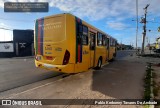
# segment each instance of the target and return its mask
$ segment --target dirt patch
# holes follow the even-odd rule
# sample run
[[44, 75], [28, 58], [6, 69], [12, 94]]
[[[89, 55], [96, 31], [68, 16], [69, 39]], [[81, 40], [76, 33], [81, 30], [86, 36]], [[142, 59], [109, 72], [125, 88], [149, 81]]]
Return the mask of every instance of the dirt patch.
[[156, 58], [160, 58], [160, 54], [142, 54], [141, 56], [141, 54], [138, 56], [147, 57], [151, 57]]

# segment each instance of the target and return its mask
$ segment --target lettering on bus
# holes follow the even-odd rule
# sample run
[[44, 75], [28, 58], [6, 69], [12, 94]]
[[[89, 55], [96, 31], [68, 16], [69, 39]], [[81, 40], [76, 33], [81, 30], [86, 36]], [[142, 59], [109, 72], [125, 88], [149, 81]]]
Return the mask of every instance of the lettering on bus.
[[62, 22], [55, 22], [57, 23], [53, 23], [43, 24], [39, 24], [39, 27], [43, 27], [44, 30], [54, 29], [58, 29], [62, 27], [62, 23], [61, 25]]
[[62, 48], [58, 47], [54, 49], [56, 50], [54, 51], [62, 51]]
[[45, 52], [45, 54], [52, 54], [52, 52]]
[[89, 52], [85, 50], [84, 49], [83, 54], [89, 54]]
[[49, 46], [45, 47], [45, 50], [52, 50], [52, 47], [47, 47]]

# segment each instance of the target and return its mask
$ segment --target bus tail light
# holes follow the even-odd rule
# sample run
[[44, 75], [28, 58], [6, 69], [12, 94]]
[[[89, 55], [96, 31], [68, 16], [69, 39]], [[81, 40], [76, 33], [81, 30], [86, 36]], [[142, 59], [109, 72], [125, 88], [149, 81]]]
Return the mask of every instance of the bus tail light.
[[51, 56], [46, 56], [46, 59], [49, 60], [53, 60], [53, 57]]
[[67, 50], [66, 49], [63, 61], [63, 65], [64, 65], [68, 64], [70, 57], [70, 52]]

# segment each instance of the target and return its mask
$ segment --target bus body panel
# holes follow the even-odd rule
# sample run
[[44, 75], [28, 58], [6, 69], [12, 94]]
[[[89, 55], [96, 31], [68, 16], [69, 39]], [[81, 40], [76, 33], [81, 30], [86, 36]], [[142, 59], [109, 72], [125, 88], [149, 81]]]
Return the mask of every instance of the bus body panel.
[[[90, 56], [89, 43], [87, 44], [89, 45], [81, 45], [83, 46], [78, 45], [78, 41], [77, 39], [76, 41], [77, 43], [76, 43], [78, 50], [75, 50], [76, 54], [77, 52], [79, 57], [81, 55], [82, 55], [81, 58], [80, 62], [79, 59], [77, 62], [75, 59], [75, 72], [82, 72], [88, 70], [90, 66], [89, 67], [90, 62], [89, 64], [90, 60]], [[87, 26], [85, 22], [81, 21], [80, 22], [81, 24]], [[76, 24], [78, 19], [79, 20], [81, 19], [78, 18], [76, 19], [75, 20]], [[77, 26], [79, 25], [75, 24], [75, 28], [77, 28]], [[76, 34], [76, 38], [78, 34], [76, 32], [75, 36]], [[79, 51], [80, 48], [78, 47], [81, 47], [81, 50]], [[78, 32], [78, 30], [75, 31]], [[80, 52], [80, 55], [79, 54]]]
[[116, 47], [115, 46], [111, 46], [109, 50], [110, 54], [109, 52], [109, 60], [112, 60], [116, 55]]
[[[102, 64], [106, 63], [105, 62], [105, 60], [106, 56], [105, 58], [106, 54], [105, 56], [106, 52], [106, 47], [104, 46], [97, 46], [97, 34], [99, 31], [99, 30], [92, 26], [83, 21], [83, 24], [87, 26], [90, 30], [87, 32], [93, 32], [95, 35], [95, 50], [93, 51], [94, 50], [89, 50], [90, 54], [90, 57], [88, 58], [90, 62], [89, 65], [90, 63], [90, 67], [88, 68], [95, 67], [96, 67], [98, 63], [99, 58], [102, 57]], [[90, 42], [90, 37], [91, 39], [90, 34], [88, 34], [89, 38], [89, 44]]]
[[35, 63], [36, 67], [37, 67], [49, 70], [62, 72], [67, 73], [74, 73], [75, 72], [74, 67], [75, 65], [74, 64], [60, 65], [49, 65], [43, 62], [35, 61]]
[[109, 51], [109, 59], [110, 61], [113, 57], [113, 53], [114, 53], [113, 47], [110, 46]]
[[[37, 20], [36, 24], [37, 26], [35, 34], [35, 47], [36, 51], [35, 52], [36, 56], [40, 57], [41, 59], [37, 61], [36, 59], [35, 61], [36, 67], [46, 68], [46, 69], [58, 71], [69, 72], [74, 72], [74, 57], [73, 58], [74, 53], [74, 49], [70, 47], [72, 46], [73, 47], [74, 41], [74, 27], [74, 21], [72, 21], [72, 24], [70, 21], [75, 19], [74, 18], [74, 17], [68, 19], [66, 18], [66, 14], [60, 14], [62, 15], [58, 15], [47, 17], [43, 19], [43, 23], [42, 23], [38, 21], [42, 19]], [[69, 63], [73, 63], [73, 64], [68, 64], [64, 66], [63, 67], [63, 63], [64, 55], [66, 50], [68, 50], [70, 53], [72, 57], [69, 62]], [[68, 22], [70, 22], [68, 25], [66, 22], [66, 20], [70, 20]], [[70, 35], [69, 39], [67, 39], [66, 35]], [[69, 30], [69, 29], [73, 30], [72, 32], [70, 32]], [[69, 31], [69, 32], [66, 32], [67, 29]], [[42, 40], [43, 41], [38, 41], [38, 40]], [[41, 46], [41, 49], [38, 47]], [[39, 36], [40, 34], [41, 32], [41, 36]], [[67, 25], [67, 28], [66, 27], [66, 23]], [[42, 31], [43, 29], [43, 33]], [[71, 43], [69, 44], [67, 43]]]
[[[63, 58], [60, 56], [63, 56], [66, 48], [67, 48], [66, 43], [66, 37], [64, 32], [65, 30], [65, 20], [64, 15], [57, 15], [59, 16], [54, 16], [43, 19], [37, 20], [36, 22], [38, 26], [36, 29], [37, 30], [35, 36], [36, 34], [37, 41], [36, 46], [36, 50], [35, 54], [40, 56], [41, 58], [40, 62], [44, 62], [49, 64], [62, 65]], [[43, 20], [43, 24], [42, 22], [41, 20]]]
[[89, 32], [89, 59], [88, 57], [89, 63], [89, 68], [94, 67], [95, 67], [95, 54], [96, 46], [95, 48], [96, 44], [96, 33], [94, 33], [90, 31]]
[[75, 33], [76, 35], [75, 21], [75, 17], [69, 14], [65, 14], [66, 16], [66, 31], [65, 29], [67, 40], [68, 49], [69, 51], [71, 56], [70, 59], [69, 63], [75, 63], [75, 57], [74, 57], [76, 53], [75, 51], [76, 41], [75, 43], [76, 38]]

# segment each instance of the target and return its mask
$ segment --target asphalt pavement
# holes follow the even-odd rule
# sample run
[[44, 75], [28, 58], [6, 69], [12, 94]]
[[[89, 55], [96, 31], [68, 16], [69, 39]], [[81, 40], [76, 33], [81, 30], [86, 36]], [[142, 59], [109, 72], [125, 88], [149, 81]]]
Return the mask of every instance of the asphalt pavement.
[[25, 85], [32, 83], [49, 78], [53, 77], [60, 74], [60, 73], [55, 72], [41, 69], [36, 68], [35, 66], [33, 57], [18, 57], [14, 58], [0, 58], [0, 92], [2, 92], [8, 90]]
[[[4, 73], [0, 72], [2, 78], [0, 79], [1, 84], [3, 84], [2, 88], [15, 85], [17, 84], [21, 87], [14, 87], [14, 89], [8, 90], [0, 93], [0, 97], [4, 99], [142, 99], [144, 90], [143, 85], [143, 80], [145, 72], [145, 68], [146, 64], [142, 59], [136, 56], [134, 50], [129, 50], [125, 51], [118, 51], [117, 56], [114, 61], [109, 63], [108, 65], [104, 65], [101, 70], [97, 70], [91, 69], [85, 72], [80, 73], [67, 76], [63, 78], [62, 77], [58, 78], [57, 77], [39, 81], [35, 81], [36, 78], [39, 79], [45, 76], [53, 75], [53, 72], [48, 72], [50, 71], [36, 69], [33, 64], [33, 59], [16, 59], [16, 62], [20, 64], [17, 66], [14, 61], [8, 60], [8, 62], [2, 63], [1, 61], [0, 66], [4, 67], [2, 69]], [[138, 108], [142, 106], [135, 105], [129, 106], [125, 105], [117, 106], [112, 106], [103, 106], [105, 107], [115, 108], [115, 107], [119, 108], [128, 107], [133, 108]], [[78, 107], [76, 106], [69, 106], [64, 105], [62, 106], [58, 106], [59, 108], [64, 107], [71, 108]], [[4, 66], [9, 62], [10, 67]], [[11, 66], [15, 68], [15, 70], [10, 69]], [[80, 108], [84, 108], [84, 106], [78, 106]], [[97, 106], [93, 106], [91, 107], [96, 108]], [[102, 106], [98, 106], [99, 108], [104, 107]], [[47, 106], [51, 108], [54, 106]], [[21, 65], [25, 63], [27, 65]], [[8, 84], [6, 87], [4, 84]], [[86, 106], [87, 108], [92, 106]], [[25, 85], [26, 81], [28, 84]], [[6, 77], [8, 73], [8, 78]], [[30, 85], [28, 82], [30, 81]], [[25, 107], [28, 108], [28, 106]], [[39, 106], [36, 107], [39, 108]]]

